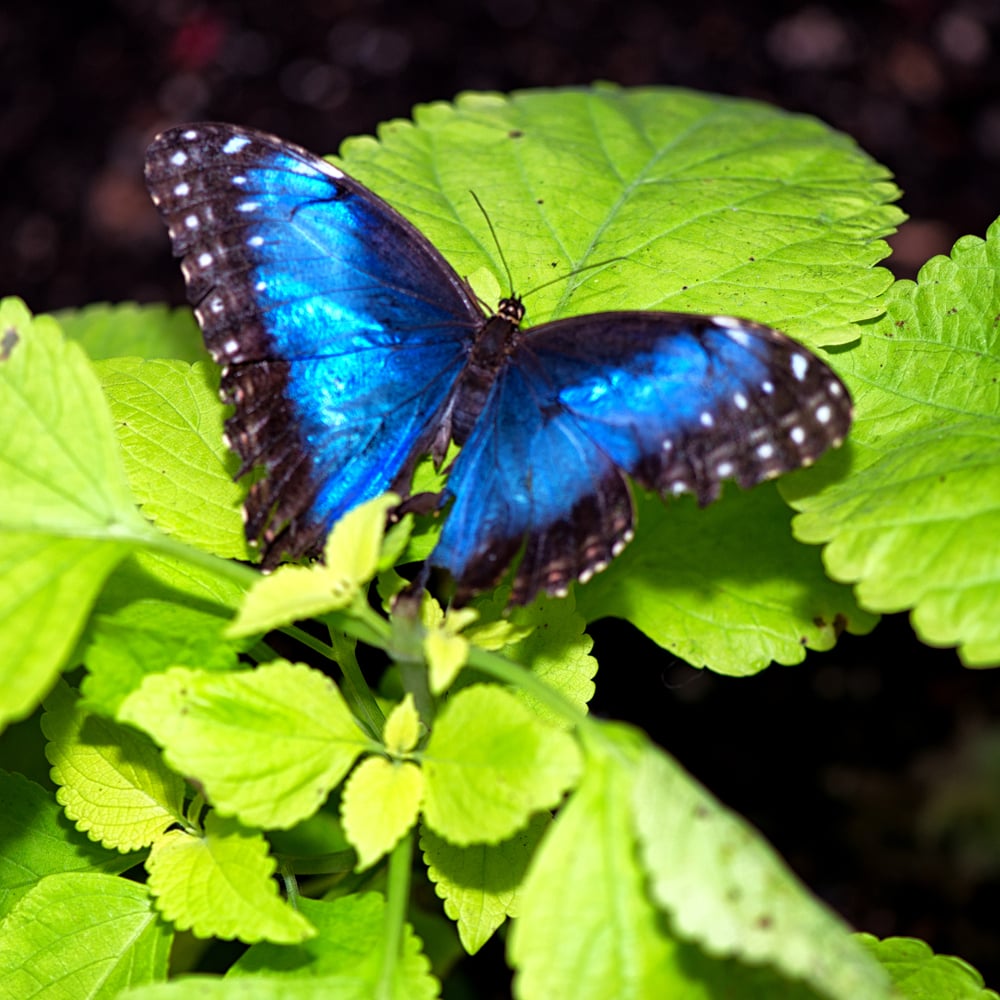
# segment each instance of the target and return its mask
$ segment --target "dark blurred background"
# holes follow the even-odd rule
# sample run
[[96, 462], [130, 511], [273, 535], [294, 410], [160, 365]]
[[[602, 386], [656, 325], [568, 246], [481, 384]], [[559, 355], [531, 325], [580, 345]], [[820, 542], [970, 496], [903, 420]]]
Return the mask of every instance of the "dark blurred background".
[[[35, 311], [123, 300], [184, 302], [181, 278], [140, 178], [143, 149], [156, 130], [183, 120], [220, 119], [266, 128], [322, 153], [423, 101], [449, 99], [462, 90], [584, 84], [602, 78], [626, 85], [669, 84], [756, 98], [819, 117], [849, 134], [895, 173], [910, 220], [895, 239], [890, 268], [910, 278], [922, 262], [968, 232], [981, 236], [1000, 211], [1000, 0], [752, 4], [711, 0], [681, 5], [630, 0], [367, 0], [200, 4], [178, 0], [122, 0], [61, 7], [46, 2], [3, 5], [0, 20], [0, 294], [20, 294]], [[638, 722], [721, 797], [761, 827], [807, 881], [858, 927], [880, 935], [913, 934], [976, 964], [994, 987], [1000, 985], [1000, 706], [994, 674], [964, 670], [951, 652], [927, 650], [915, 640], [905, 617], [885, 621], [872, 639], [845, 638], [836, 651], [745, 681], [697, 673], [613, 622], [594, 628], [601, 669], [595, 711]]]

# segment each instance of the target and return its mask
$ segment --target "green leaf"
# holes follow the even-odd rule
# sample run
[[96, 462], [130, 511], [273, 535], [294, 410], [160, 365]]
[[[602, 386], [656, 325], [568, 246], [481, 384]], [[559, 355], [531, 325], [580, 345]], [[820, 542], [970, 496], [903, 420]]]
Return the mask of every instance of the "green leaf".
[[[489, 275], [476, 290], [493, 295], [508, 282], [485, 221], [468, 192], [473, 187], [493, 219], [517, 288], [527, 290], [573, 270], [579, 273], [532, 294], [530, 324], [601, 309], [659, 309], [745, 315], [816, 343], [849, 340], [846, 324], [879, 314], [878, 295], [891, 283], [891, 274], [871, 266], [888, 254], [881, 238], [903, 219], [901, 211], [886, 204], [899, 195], [887, 172], [846, 137], [811, 119], [752, 102], [669, 88], [600, 87], [527, 91], [508, 97], [476, 93], [414, 109], [415, 124], [396, 120], [380, 129], [379, 139], [349, 139], [339, 161], [351, 174], [391, 200], [441, 250], [460, 275]], [[603, 261], [605, 268], [579, 269]]]
[[[236, 980], [205, 975], [181, 976], [170, 982], [141, 987], [124, 992], [115, 1000], [289, 1000], [287, 977], [265, 976]], [[372, 987], [370, 982], [359, 977], [335, 975], [302, 980], [296, 983], [294, 1000], [372, 1000]]]
[[223, 407], [218, 397], [218, 369], [208, 362], [189, 365], [181, 361], [116, 358], [96, 365], [116, 423], [131, 487], [145, 514], [167, 533], [219, 556], [248, 559], [241, 512], [245, 488], [232, 481], [238, 462], [223, 442]]
[[578, 606], [588, 621], [609, 615], [630, 620], [659, 645], [694, 665], [737, 677], [757, 673], [774, 661], [788, 665], [802, 663], [807, 649], [830, 650], [842, 630], [865, 635], [878, 619], [859, 609], [848, 588], [826, 579], [818, 551], [795, 543], [789, 525], [791, 514], [770, 484], [745, 493], [730, 489], [719, 504], [700, 511], [691, 497], [664, 503], [647, 496], [637, 497], [638, 521], [635, 540], [608, 570], [576, 590]]
[[976, 970], [963, 960], [950, 956], [935, 955], [927, 944], [916, 939], [895, 937], [880, 940], [868, 934], [860, 934], [857, 939], [881, 964], [889, 973], [900, 997], [910, 1000], [997, 1000], [998, 995], [995, 991], [984, 988], [983, 979]]
[[236, 815], [246, 824], [266, 828], [288, 828], [319, 809], [331, 789], [344, 778], [360, 752], [373, 748], [360, 731], [336, 686], [324, 675], [303, 665], [277, 661], [252, 670], [221, 674], [180, 668], [147, 677], [139, 688], [122, 703], [118, 717], [149, 732], [163, 746], [166, 760], [177, 772], [197, 778], [212, 803], [225, 815]]
[[[591, 654], [593, 639], [585, 633], [586, 622], [577, 609], [573, 594], [564, 599], [540, 598], [528, 606], [513, 609], [508, 618], [515, 628], [527, 630], [527, 635], [504, 647], [503, 655], [527, 667], [584, 712], [595, 690], [593, 679], [598, 667], [597, 661]], [[518, 695], [544, 719], [563, 726], [566, 720], [527, 692], [519, 691]]]
[[66, 873], [46, 876], [24, 896], [0, 925], [0, 997], [10, 1000], [112, 1000], [130, 986], [165, 979], [172, 936], [168, 927], [156, 916], [145, 887], [128, 880], [98, 873]]
[[128, 538], [147, 537], [149, 528], [135, 510], [128, 488], [108, 408], [86, 356], [77, 345], [65, 343], [55, 322], [44, 317], [34, 321], [19, 299], [0, 302], [0, 411], [4, 416], [4, 432], [0, 440], [0, 475], [4, 499], [0, 514], [0, 698], [0, 725], [27, 715], [50, 686], [78, 638], [94, 598], [106, 576], [127, 551]]
[[734, 956], [749, 964], [768, 963], [789, 978], [801, 978], [824, 997], [873, 1000], [890, 996], [884, 975], [852, 938], [846, 925], [806, 891], [769, 845], [739, 817], [724, 809], [668, 756], [648, 744], [637, 753], [631, 785], [631, 805], [652, 895], [669, 916], [678, 936], [697, 943], [707, 953], [720, 957]]
[[[857, 336], [850, 324], [876, 316], [892, 275], [873, 265], [888, 253], [881, 238], [904, 218], [889, 202], [898, 195], [886, 172], [851, 141], [816, 121], [751, 102], [672, 89], [598, 87], [524, 92], [510, 97], [476, 94], [415, 109], [415, 124], [395, 121], [371, 138], [345, 142], [340, 163], [399, 207], [487, 299], [508, 282], [485, 221], [467, 191], [473, 187], [498, 223], [498, 236], [518, 289], [531, 289], [529, 324], [600, 310], [655, 309], [742, 315], [777, 327], [813, 345], [847, 342]], [[669, 512], [643, 510], [640, 541], [631, 547], [631, 560], [647, 560], [638, 573], [615, 567], [580, 593], [580, 609], [589, 620], [609, 614], [627, 617], [659, 643], [697, 664], [730, 674], [753, 673], [772, 661], [799, 663], [806, 647], [829, 648], [843, 616], [852, 630], [866, 631], [874, 620], [858, 611], [848, 591], [828, 584], [815, 553], [801, 553], [788, 534], [787, 513], [771, 489], [743, 511], [768, 518], [747, 533], [745, 519], [733, 524], [672, 503]], [[746, 572], [764, 555], [765, 581]], [[687, 584], [681, 596], [669, 587], [679, 576]], [[706, 572], [720, 553], [723, 573]], [[673, 611], [664, 621], [664, 600]]]
[[97, 303], [79, 309], [60, 311], [54, 315], [68, 339], [78, 342], [93, 361], [115, 357], [172, 358], [192, 363], [209, 359], [201, 334], [190, 307], [172, 309], [162, 305], [140, 305], [133, 303], [108, 304]]
[[970, 236], [957, 241], [951, 257], [935, 257], [921, 270], [918, 284], [899, 280], [885, 297], [886, 315], [865, 329], [860, 345], [838, 359], [838, 369], [851, 388], [857, 406], [846, 474], [811, 497], [796, 496], [795, 506], [803, 512], [794, 523], [797, 536], [809, 542], [829, 542], [824, 555], [829, 572], [841, 581], [856, 582], [861, 605], [884, 613], [912, 608], [912, 623], [923, 642], [943, 646], [958, 645], [963, 662], [973, 666], [1000, 665], [1000, 500], [1000, 356], [997, 352], [1000, 306], [1000, 223], [993, 224], [985, 241]]
[[198, 836], [179, 829], [170, 830], [155, 842], [147, 862], [148, 884], [160, 911], [181, 930], [190, 930], [198, 937], [236, 938], [249, 943], [264, 940], [285, 944], [301, 942], [316, 933], [309, 921], [280, 898], [272, 876], [276, 865], [268, 853], [267, 842], [260, 833], [245, 829], [236, 821], [211, 812], [206, 818], [204, 836]]
[[46, 699], [41, 725], [50, 742], [45, 751], [52, 766], [52, 778], [60, 787], [57, 799], [78, 828], [110, 848], [129, 852], [149, 845], [171, 825], [183, 819], [184, 780], [165, 766], [158, 750], [147, 737], [112, 721], [85, 713], [77, 705], [76, 695], [62, 681]]
[[0, 853], [0, 917], [4, 916], [25, 893], [45, 876], [65, 872], [100, 872], [116, 874], [134, 865], [140, 858], [136, 855], [125, 855], [99, 847], [69, 823], [50, 792], [19, 774], [0, 771]]
[[237, 647], [222, 640], [222, 633], [229, 619], [218, 614], [182, 604], [152, 599], [139, 599], [113, 613], [95, 615], [89, 644], [83, 656], [89, 672], [82, 685], [86, 708], [113, 716], [124, 697], [139, 686], [144, 676], [164, 671], [170, 666], [195, 666], [214, 671], [234, 669], [238, 661]]
[[422, 759], [426, 783], [424, 811], [428, 825], [447, 840], [460, 846], [475, 843], [499, 843], [527, 824], [532, 813], [555, 806], [580, 772], [580, 755], [573, 737], [543, 722], [513, 694], [495, 685], [478, 684], [460, 691], [451, 698], [436, 719]]
[[368, 868], [390, 851], [416, 822], [424, 787], [423, 773], [415, 764], [408, 762], [394, 762], [375, 756], [363, 760], [352, 772], [345, 785], [341, 802], [342, 821], [349, 840], [358, 852], [358, 871]]
[[[380, 976], [384, 941], [385, 901], [379, 893], [366, 892], [331, 900], [301, 899], [302, 912], [317, 929], [317, 935], [299, 946], [279, 948], [268, 944], [254, 945], [233, 965], [231, 979], [248, 985], [267, 973], [282, 973], [285, 992], [280, 997], [300, 997], [300, 988], [312, 980], [338, 973], [364, 980], [367, 990], [361, 997], [368, 1000], [377, 995], [396, 1000], [432, 1000], [439, 995], [439, 987], [421, 950], [421, 943], [408, 925], [404, 927], [402, 954], [395, 960], [390, 992], [376, 994], [375, 988]], [[332, 992], [323, 996], [340, 1000], [340, 992]]]
[[139, 551], [122, 561], [110, 576], [95, 606], [95, 613], [112, 615], [135, 601], [147, 599], [183, 605], [216, 615], [228, 614], [239, 606], [247, 589], [229, 577], [177, 558], [150, 551]]
[[335, 525], [326, 543], [323, 563], [310, 566], [284, 565], [268, 576], [263, 576], [250, 591], [228, 633], [234, 637], [257, 634], [306, 618], [349, 607], [376, 572], [387, 512], [400, 501], [394, 494], [386, 493], [352, 509]]
[[73, 538], [37, 533], [6, 533], [0, 530], [0, 726], [29, 715], [54, 682], [75, 646], [101, 583], [128, 550], [124, 546], [85, 538]]
[[633, 761], [596, 753], [588, 758], [580, 785], [559, 813], [537, 851], [521, 891], [520, 912], [508, 938], [508, 958], [516, 970], [515, 993], [523, 998], [572, 997], [576, 1000], [644, 1000], [655, 997], [699, 997], [699, 992], [681, 992], [687, 978], [677, 971], [672, 955], [675, 945], [666, 934], [657, 912], [645, 890], [645, 877], [638, 863], [632, 820]]
[[430, 880], [434, 883], [437, 895], [444, 900], [445, 913], [456, 922], [462, 945], [469, 954], [475, 954], [507, 918], [518, 916], [521, 884], [529, 862], [549, 824], [548, 815], [534, 816], [527, 827], [499, 844], [458, 847], [447, 842], [425, 827], [421, 833], [420, 844]]

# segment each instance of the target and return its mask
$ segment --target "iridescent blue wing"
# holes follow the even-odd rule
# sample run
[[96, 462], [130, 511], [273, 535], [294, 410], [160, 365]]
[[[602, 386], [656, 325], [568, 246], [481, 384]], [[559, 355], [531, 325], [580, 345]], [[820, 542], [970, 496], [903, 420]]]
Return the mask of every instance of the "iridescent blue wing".
[[529, 329], [498, 375], [478, 421], [449, 475], [448, 490], [454, 499], [431, 562], [453, 574], [458, 604], [498, 581], [520, 552], [510, 600], [524, 604], [541, 591], [562, 594], [573, 579], [585, 580], [604, 567], [632, 537], [633, 507], [626, 475], [666, 496], [690, 492], [704, 505], [718, 497], [723, 480], [734, 479], [744, 488], [813, 462], [826, 448], [841, 443], [851, 422], [851, 401], [842, 383], [825, 363], [781, 333], [751, 322], [724, 317], [648, 312], [590, 314]]
[[260, 465], [267, 473], [251, 486], [246, 503], [247, 537], [260, 542], [266, 566], [287, 555], [317, 552], [331, 524], [353, 506], [390, 488], [407, 489], [412, 468], [422, 453], [444, 454], [449, 397], [483, 314], [458, 276], [426, 238], [388, 205], [324, 160], [275, 137], [227, 125], [199, 124], [166, 131], [148, 148], [146, 182], [170, 233], [208, 349], [223, 367], [222, 395], [236, 410], [227, 423], [227, 438], [242, 458], [242, 473]]

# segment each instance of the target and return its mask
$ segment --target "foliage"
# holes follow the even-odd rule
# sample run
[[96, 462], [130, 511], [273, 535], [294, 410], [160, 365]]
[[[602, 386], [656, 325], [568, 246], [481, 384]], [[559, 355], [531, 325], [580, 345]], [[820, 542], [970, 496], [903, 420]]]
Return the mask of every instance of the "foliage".
[[[0, 998], [58, 997], [436, 997], [460, 948], [474, 954], [510, 919], [507, 949], [518, 997], [992, 997], [970, 967], [911, 941], [858, 938], [799, 882], [770, 847], [638, 730], [586, 715], [596, 669], [585, 626], [603, 615], [622, 616], [688, 662], [727, 674], [750, 674], [831, 646], [844, 628], [863, 635], [883, 610], [909, 609], [924, 641], [957, 645], [970, 666], [1000, 663], [1000, 432], [998, 228], [926, 266], [919, 283], [895, 282], [876, 265], [899, 215], [885, 170], [821, 123], [748, 102], [675, 91], [598, 89], [468, 96], [344, 145], [341, 164], [404, 211], [489, 300], [505, 274], [468, 190], [473, 185], [498, 225], [511, 271], [530, 296], [531, 322], [600, 309], [653, 308], [746, 315], [782, 328], [829, 355], [855, 395], [858, 422], [848, 447], [775, 488], [728, 494], [714, 509], [641, 497], [639, 538], [613, 566], [564, 600], [545, 599], [506, 615], [502, 592], [454, 613], [425, 596], [421, 608], [386, 612], [402, 581], [392, 567], [426, 550], [436, 526], [405, 520], [383, 535], [387, 497], [352, 511], [330, 535], [323, 564], [286, 566], [263, 578], [246, 562], [233, 460], [222, 444], [216, 370], [203, 360], [186, 314], [125, 305], [36, 318], [16, 299], [0, 303], [0, 471], [4, 500], [0, 513], [0, 724], [27, 718], [45, 736], [54, 790], [26, 777], [38, 769], [0, 741]], [[224, 978], [197, 974], [196, 960], [166, 959], [178, 932], [250, 945]], [[375, 679], [370, 648], [382, 651], [387, 668]], [[420, 885], [433, 886], [444, 912], [431, 909]], [[554, 265], [576, 277], [544, 286]]]

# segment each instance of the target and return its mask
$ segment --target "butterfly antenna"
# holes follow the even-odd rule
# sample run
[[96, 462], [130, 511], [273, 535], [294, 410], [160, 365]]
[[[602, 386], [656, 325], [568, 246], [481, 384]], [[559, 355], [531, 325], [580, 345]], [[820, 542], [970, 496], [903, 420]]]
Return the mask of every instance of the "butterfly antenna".
[[572, 270], [565, 274], [556, 277], [534, 287], [520, 296], [522, 300], [552, 285], [569, 279], [579, 274], [592, 269], [604, 267], [609, 264], [630, 259], [625, 256], [616, 256], [593, 263], [581, 266]]
[[470, 194], [481, 212], [486, 222], [506, 273], [510, 298], [514, 296], [512, 275], [501, 245], [490, 217], [482, 203], [474, 191], [470, 190]]
[[[603, 267], [609, 264], [629, 259], [624, 256], [616, 256], [576, 268], [566, 274], [556, 277], [536, 286], [528, 291], [516, 297], [521, 301], [541, 290], [559, 282], [567, 280], [576, 275], [592, 269]], [[509, 297], [514, 298], [513, 281], [511, 271], [492, 222], [485, 208], [475, 192], [470, 190], [470, 194], [481, 212], [487, 224], [507, 276]]]

